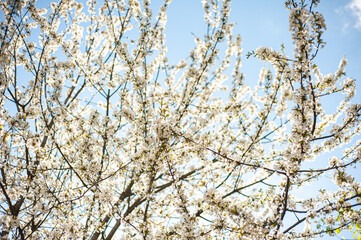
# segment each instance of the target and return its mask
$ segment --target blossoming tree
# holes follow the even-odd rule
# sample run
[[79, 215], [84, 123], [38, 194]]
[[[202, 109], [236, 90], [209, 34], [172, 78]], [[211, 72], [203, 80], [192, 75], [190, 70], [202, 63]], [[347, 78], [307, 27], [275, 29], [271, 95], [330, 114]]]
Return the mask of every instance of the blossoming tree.
[[[45, 9], [38, 8], [35, 0], [3, 0], [1, 4], [2, 18], [0, 34], [1, 43], [0, 102], [0, 236], [5, 239], [240, 239], [269, 239], [316, 238], [325, 233], [334, 234], [350, 226], [361, 226], [361, 186], [350, 169], [360, 169], [361, 149], [360, 132], [361, 104], [354, 103], [355, 80], [345, 75], [346, 58], [342, 59], [336, 72], [323, 75], [314, 60], [325, 43], [322, 36], [326, 28], [323, 16], [315, 10], [320, 0], [288, 0], [284, 2], [289, 12], [290, 33], [293, 40], [293, 56], [262, 46], [247, 55], [269, 63], [271, 69], [262, 69], [257, 84], [250, 86], [245, 83], [241, 68], [241, 38], [232, 34], [233, 24], [228, 22], [231, 1], [202, 0], [207, 28], [204, 36], [195, 37], [195, 46], [186, 58], [175, 64], [168, 61], [165, 36], [166, 12], [171, 0], [165, 0], [155, 14], [149, 0], [113, 0], [78, 2], [74, 0], [60, 0]], [[323, 99], [334, 95], [343, 97], [336, 111], [329, 113], [323, 109]], [[300, 192], [308, 183], [313, 185], [310, 196], [301, 197]], [[331, 187], [322, 186], [325, 180]]]

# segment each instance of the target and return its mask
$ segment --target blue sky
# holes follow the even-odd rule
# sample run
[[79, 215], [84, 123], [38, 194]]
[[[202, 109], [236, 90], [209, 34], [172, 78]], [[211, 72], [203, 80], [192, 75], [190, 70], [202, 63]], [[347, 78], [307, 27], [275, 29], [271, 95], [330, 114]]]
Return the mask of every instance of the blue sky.
[[[253, 79], [257, 81], [260, 68], [265, 65], [254, 59], [246, 59], [245, 54], [250, 51], [254, 50], [260, 46], [267, 46], [276, 49], [280, 49], [280, 44], [284, 43], [286, 47], [286, 53], [292, 56], [292, 48], [290, 35], [288, 31], [288, 12], [284, 6], [284, 1], [280, 0], [233, 0], [231, 6], [231, 21], [236, 23], [234, 33], [241, 33], [244, 51], [243, 66], [242, 70], [246, 75], [247, 80]], [[337, 69], [340, 60], [346, 55], [349, 63], [346, 69], [347, 76], [357, 79], [358, 87], [358, 93], [356, 97], [361, 101], [361, 45], [361, 0], [322, 0], [317, 9], [323, 14], [326, 20], [327, 30], [324, 35], [324, 39], [327, 43], [325, 48], [320, 51], [318, 56], [315, 60], [323, 74], [334, 73]], [[187, 0], [173, 0], [168, 12], [167, 35], [167, 42], [169, 57], [171, 61], [177, 61], [186, 57], [194, 43], [192, 33], [201, 37], [205, 32], [201, 1]], [[158, 0], [154, 0], [153, 4], [157, 5]]]

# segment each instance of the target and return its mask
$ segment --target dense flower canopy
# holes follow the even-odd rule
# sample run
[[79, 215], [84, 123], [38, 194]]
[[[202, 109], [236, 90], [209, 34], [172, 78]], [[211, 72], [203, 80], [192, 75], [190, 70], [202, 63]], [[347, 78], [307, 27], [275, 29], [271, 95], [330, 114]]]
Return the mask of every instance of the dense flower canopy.
[[[204, 20], [207, 26], [204, 36], [195, 36], [195, 46], [183, 60], [173, 64], [168, 60], [165, 33], [169, 0], [165, 0], [156, 12], [149, 0], [90, 0], [86, 1], [66, 0], [51, 3], [47, 8], [39, 8], [35, 0], [2, 0], [1, 4], [0, 57], [0, 156], [0, 237], [6, 239], [261, 239], [319, 238], [323, 234], [335, 234], [346, 228], [361, 226], [361, 184], [355, 177], [354, 167], [360, 172], [361, 150], [361, 104], [354, 101], [356, 81], [346, 75], [347, 58], [343, 58], [334, 73], [322, 73], [314, 60], [325, 44], [323, 34], [326, 29], [325, 20], [317, 8], [319, 0], [286, 0], [285, 5], [289, 12], [289, 29], [293, 42], [293, 56], [287, 56], [284, 51], [261, 46], [245, 56], [269, 63], [270, 68], [261, 68], [258, 82], [253, 85], [246, 84], [242, 70], [242, 48], [241, 37], [232, 33], [233, 23], [228, 22], [231, 0], [203, 0]], [[337, 110], [331, 113], [325, 111], [323, 99], [330, 96], [342, 97]], [[315, 190], [304, 196], [300, 193], [311, 184]]]

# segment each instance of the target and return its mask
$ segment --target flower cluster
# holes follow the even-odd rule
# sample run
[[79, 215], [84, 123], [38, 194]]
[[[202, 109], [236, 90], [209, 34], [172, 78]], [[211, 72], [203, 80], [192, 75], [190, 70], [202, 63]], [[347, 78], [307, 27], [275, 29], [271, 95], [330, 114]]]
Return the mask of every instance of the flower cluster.
[[[203, 0], [204, 18], [207, 29], [205, 36], [194, 36], [195, 45], [187, 56], [175, 63], [167, 59], [166, 34], [167, 11], [172, 1], [166, 0], [156, 7], [157, 2], [133, 0], [82, 1], [64, 0], [41, 9], [35, 1], [3, 0], [0, 4], [2, 15], [0, 34], [0, 230], [0, 239], [226, 239], [274, 239], [317, 238], [324, 233], [334, 234], [356, 223], [361, 218], [360, 201], [361, 185], [353, 169], [359, 170], [361, 158], [361, 141], [357, 141], [361, 132], [361, 104], [354, 101], [356, 81], [346, 75], [347, 59], [342, 58], [335, 72], [323, 74], [314, 60], [325, 43], [322, 38], [326, 25], [322, 14], [316, 11], [319, 0], [286, 0], [293, 46], [293, 56], [287, 56], [284, 51], [261, 46], [248, 55], [266, 63], [256, 84], [248, 84], [242, 71], [242, 55], [241, 36], [233, 34], [234, 24], [229, 22], [231, 0]], [[334, 110], [323, 107], [328, 98], [334, 96], [341, 100]], [[311, 183], [315, 191], [305, 191]]]

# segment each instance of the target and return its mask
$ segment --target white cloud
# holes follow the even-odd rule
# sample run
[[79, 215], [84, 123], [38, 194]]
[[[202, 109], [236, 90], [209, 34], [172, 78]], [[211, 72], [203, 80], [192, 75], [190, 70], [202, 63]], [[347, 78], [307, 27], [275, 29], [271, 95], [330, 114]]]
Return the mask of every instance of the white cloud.
[[351, 2], [346, 5], [346, 9], [347, 9], [351, 10], [352, 14], [357, 18], [355, 25], [356, 28], [361, 29], [361, 0], [351, 0]]

